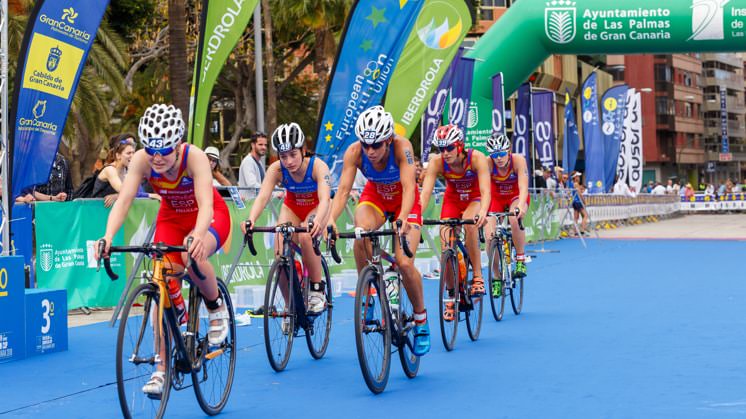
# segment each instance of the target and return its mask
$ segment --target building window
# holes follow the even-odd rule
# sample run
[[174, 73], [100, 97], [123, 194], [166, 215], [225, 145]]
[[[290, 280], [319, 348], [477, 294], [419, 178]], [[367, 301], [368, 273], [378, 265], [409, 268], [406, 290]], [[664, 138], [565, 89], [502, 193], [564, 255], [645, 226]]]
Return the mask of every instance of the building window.
[[692, 79], [690, 74], [686, 72], [683, 75], [683, 84], [688, 87], [691, 87], [692, 85]]
[[674, 103], [671, 99], [664, 97], [656, 97], [656, 113], [659, 115], [675, 115], [675, 108]]
[[692, 104], [687, 102], [685, 102], [684, 105], [684, 117], [691, 118], [692, 118], [693, 114]]
[[493, 9], [489, 8], [485, 8], [483, 6], [480, 10], [480, 16], [481, 20], [487, 20], [492, 21], [494, 20], [494, 16]]
[[480, 3], [481, 6], [498, 7], [506, 7], [507, 0], [482, 0]]
[[655, 64], [654, 68], [655, 76], [655, 81], [662, 81], [671, 82], [672, 80], [671, 68], [665, 64]]

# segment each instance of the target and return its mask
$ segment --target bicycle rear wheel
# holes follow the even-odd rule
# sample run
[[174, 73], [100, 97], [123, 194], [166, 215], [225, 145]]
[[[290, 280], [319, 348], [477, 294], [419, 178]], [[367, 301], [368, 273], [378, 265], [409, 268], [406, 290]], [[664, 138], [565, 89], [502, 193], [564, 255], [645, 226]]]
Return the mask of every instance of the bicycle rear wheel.
[[391, 326], [389, 322], [389, 309], [387, 301], [382, 296], [386, 291], [379, 286], [380, 282], [375, 267], [367, 266], [360, 273], [355, 296], [355, 334], [356, 346], [359, 363], [363, 377], [370, 391], [376, 394], [380, 393], [385, 389], [390, 372], [391, 350]]
[[203, 298], [199, 298], [199, 306], [192, 312], [198, 314], [199, 320], [194, 338], [196, 343], [195, 348], [197, 353], [192, 356], [196, 359], [201, 361], [201, 369], [192, 372], [192, 379], [196, 397], [201, 408], [207, 415], [216, 415], [224, 408], [230, 395], [235, 371], [236, 353], [236, 329], [234, 309], [227, 287], [222, 280], [218, 278], [217, 283], [220, 295], [229, 313], [229, 332], [225, 341], [218, 347], [209, 347], [207, 334], [210, 324]]
[[[512, 308], [515, 315], [519, 315], [521, 312], [523, 303], [524, 287], [525, 278], [517, 278], [513, 277], [513, 287], [510, 295]], [[515, 260], [515, 247], [511, 245], [511, 260]]]
[[275, 371], [280, 372], [287, 366], [292, 348], [295, 328], [295, 312], [289, 278], [293, 274], [289, 266], [284, 265], [278, 258], [271, 266], [266, 286], [264, 306], [265, 310], [263, 322], [266, 351], [270, 365]]
[[[446, 249], [441, 256], [441, 266], [439, 290], [439, 317], [442, 341], [447, 351], [451, 351], [454, 349], [460, 315], [459, 312], [458, 270], [458, 264], [455, 252], [451, 249]], [[448, 304], [453, 304], [454, 318], [448, 321], [443, 317]], [[449, 286], [453, 288], [450, 291]]]
[[[157, 320], [158, 289], [154, 284], [140, 284], [129, 296], [120, 314], [116, 353], [116, 370], [117, 388], [121, 410], [124, 417], [148, 417], [159, 418], [164, 415], [171, 386], [171, 364], [170, 360], [171, 346], [170, 334], [164, 317], [161, 339], [163, 350], [159, 351], [156, 347], [154, 325]], [[165, 366], [164, 388], [160, 398], [151, 398], [142, 391], [143, 386], [149, 381], [158, 364]]]
[[403, 285], [399, 279], [399, 308], [397, 318], [398, 325], [397, 329], [401, 331], [398, 341], [398, 352], [401, 364], [406, 376], [411, 379], [417, 375], [420, 363], [420, 357], [413, 354], [411, 349], [414, 339], [414, 310]]
[[312, 325], [306, 332], [306, 340], [310, 354], [315, 359], [319, 359], [324, 356], [328, 346], [332, 321], [332, 312], [333, 306], [332, 297], [332, 286], [328, 266], [324, 257], [321, 257], [322, 273], [322, 279], [325, 283], [325, 291], [327, 304], [325, 310], [318, 315], [308, 318]]
[[[501, 321], [504, 313], [505, 303], [505, 297], [503, 277], [503, 251], [501, 241], [493, 238], [490, 242], [488, 254], [488, 276], [489, 288], [487, 291], [490, 296], [490, 303], [493, 316], [496, 321]], [[492, 292], [498, 288], [500, 291], [498, 297]]]
[[[474, 275], [474, 266], [472, 266], [472, 276], [467, 279], [467, 284], [465, 292], [468, 303], [465, 312], [468, 335], [472, 341], [476, 341], [480, 334], [481, 330], [483, 306], [483, 296], [475, 297], [471, 297], [471, 290], [473, 285]], [[468, 260], [467, 254], [463, 256]], [[475, 269], [481, 269], [481, 265], [479, 267]]]

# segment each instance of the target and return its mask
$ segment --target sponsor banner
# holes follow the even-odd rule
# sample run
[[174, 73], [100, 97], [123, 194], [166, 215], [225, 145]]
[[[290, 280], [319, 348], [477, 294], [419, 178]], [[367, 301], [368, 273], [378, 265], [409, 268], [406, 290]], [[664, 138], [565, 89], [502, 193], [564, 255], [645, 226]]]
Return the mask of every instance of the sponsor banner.
[[630, 153], [631, 149], [630, 145], [632, 136], [636, 134], [632, 132], [631, 127], [632, 122], [641, 116], [634, 112], [634, 103], [636, 91], [634, 88], [629, 88], [626, 92], [622, 133], [620, 141], [616, 172], [616, 177], [623, 182], [629, 184]]
[[402, 51], [399, 63], [393, 73], [386, 97], [385, 107], [393, 116], [397, 134], [408, 139], [420, 122], [420, 118], [430, 102], [436, 87], [447, 81], [446, 86], [450, 86], [449, 70], [463, 40], [471, 25], [471, 16], [468, 8], [463, 0], [425, 0], [414, 27]]
[[356, 120], [360, 113], [369, 107], [380, 103], [424, 0], [411, 0], [404, 2], [397, 0], [358, 0], [349, 15], [332, 75], [322, 107], [322, 114], [316, 136], [316, 152], [331, 168], [333, 184], [337, 184], [341, 173], [343, 156], [346, 149], [356, 138], [354, 131]]
[[202, 148], [210, 103], [211, 93], [223, 66], [244, 32], [255, 10], [259, 0], [238, 0], [234, 1], [214, 0], [203, 0], [202, 7], [199, 41], [196, 54], [196, 64], [194, 70], [190, 99], [188, 141]]
[[[22, 203], [15, 203], [12, 209], [12, 234], [10, 244], [11, 250], [9, 254], [23, 256], [25, 265], [31, 267], [33, 254], [33, 205]], [[33, 288], [34, 282], [34, 270], [30, 269], [30, 283]], [[4, 217], [0, 213], [0, 223]], [[0, 243], [0, 251], [2, 248], [2, 243]]]
[[15, 360], [23, 359], [26, 355], [26, 335], [25, 331], [26, 315], [24, 284], [24, 273], [23, 258], [19, 256], [2, 256], [0, 260], [0, 364]]
[[572, 170], [574, 170], [578, 152], [580, 147], [580, 138], [578, 130], [574, 108], [571, 98], [568, 91], [565, 92], [565, 109], [564, 122], [565, 132], [563, 148], [563, 171], [569, 175]]
[[555, 143], [554, 110], [554, 91], [539, 91], [532, 94], [532, 106], [534, 141], [537, 156], [539, 161], [536, 167], [545, 167], [553, 170], [555, 164]]
[[729, 153], [728, 125], [727, 102], [727, 91], [725, 87], [721, 86], [719, 91], [720, 95], [721, 125], [721, 153]]
[[10, 120], [12, 124], [10, 148], [12, 197], [17, 198], [26, 187], [47, 182], [69, 111], [85, 61], [93, 42], [108, 1], [89, 2], [84, 0], [54, 1], [39, 0], [29, 18], [21, 49]]
[[449, 123], [459, 126], [466, 133], [469, 126], [469, 116], [472, 111], [470, 98], [474, 64], [475, 60], [463, 57], [460, 57], [454, 73], [449, 102], [448, 119]]
[[641, 92], [636, 92], [632, 99], [632, 104], [629, 108], [630, 116], [625, 122], [625, 132], [628, 137], [626, 141], [628, 145], [626, 152], [628, 165], [628, 184], [636, 193], [640, 192], [642, 187], [643, 169], [643, 148], [642, 125], [641, 98]]
[[616, 171], [619, 159], [621, 138], [623, 134], [623, 125], [627, 92], [628, 88], [627, 85], [618, 85], [607, 90], [602, 97], [602, 135], [604, 146], [604, 167], [606, 192], [610, 192], [615, 182]]
[[500, 72], [493, 76], [492, 80], [493, 91], [492, 89], [493, 95], [492, 126], [492, 132], [506, 135], [505, 118], [505, 98], [502, 72]]
[[603, 193], [606, 191], [604, 166], [604, 144], [601, 135], [601, 130], [599, 122], [598, 107], [598, 101], [596, 81], [596, 73], [594, 72], [588, 76], [583, 84], [581, 103], [584, 142], [585, 146], [585, 163], [586, 171], [585, 176], [589, 193]]
[[460, 59], [463, 54], [463, 48], [458, 48], [455, 56], [453, 60], [450, 64], [446, 73], [442, 78], [438, 87], [435, 91], [425, 111], [421, 135], [422, 139], [421, 156], [421, 160], [423, 163], [428, 161], [432, 136], [434, 132], [441, 123], [444, 108], [448, 98], [455, 68]]
[[530, 128], [532, 124], [531, 108], [531, 87], [530, 83], [524, 83], [518, 88], [516, 104], [516, 113], [513, 122], [513, 128], [512, 147], [514, 153], [523, 155], [526, 158], [527, 168], [529, 175], [529, 185], [533, 187], [533, 172], [531, 154], [529, 153], [530, 149], [531, 135]]

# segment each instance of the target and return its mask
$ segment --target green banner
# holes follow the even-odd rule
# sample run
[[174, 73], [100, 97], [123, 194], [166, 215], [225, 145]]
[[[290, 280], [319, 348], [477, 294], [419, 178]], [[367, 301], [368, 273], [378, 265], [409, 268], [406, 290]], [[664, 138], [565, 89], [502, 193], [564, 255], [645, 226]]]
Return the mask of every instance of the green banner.
[[388, 88], [385, 107], [394, 116], [396, 133], [409, 139], [420, 119], [432, 96], [472, 24], [471, 17], [468, 8], [463, 0], [426, 0], [405, 46]]
[[244, 31], [258, 3], [258, 0], [225, 1], [220, 0], [204, 0], [200, 26], [201, 30], [195, 65], [191, 92], [188, 142], [203, 148], [204, 135], [213, 87], [222, 68]]

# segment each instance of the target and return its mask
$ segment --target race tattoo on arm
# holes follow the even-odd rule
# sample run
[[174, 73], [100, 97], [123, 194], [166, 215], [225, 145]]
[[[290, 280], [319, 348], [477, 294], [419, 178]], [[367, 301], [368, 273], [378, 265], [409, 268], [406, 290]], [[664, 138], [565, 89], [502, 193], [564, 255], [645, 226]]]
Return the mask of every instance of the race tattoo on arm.
[[414, 163], [414, 162], [411, 151], [407, 149], [405, 152], [406, 159], [408, 164], [413, 165]]
[[326, 174], [324, 177], [324, 181], [327, 185], [331, 187], [331, 179], [329, 174]]

